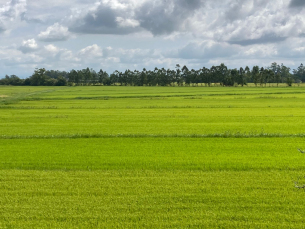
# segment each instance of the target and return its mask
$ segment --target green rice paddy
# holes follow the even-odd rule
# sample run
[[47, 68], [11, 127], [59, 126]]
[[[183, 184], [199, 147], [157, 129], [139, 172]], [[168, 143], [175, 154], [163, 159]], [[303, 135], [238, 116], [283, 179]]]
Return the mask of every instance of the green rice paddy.
[[305, 87], [235, 87], [231, 88], [209, 87], [90, 87], [0, 87], [0, 228], [304, 228], [305, 192], [294, 187], [296, 181], [305, 182], [305, 156], [297, 150], [305, 148]]

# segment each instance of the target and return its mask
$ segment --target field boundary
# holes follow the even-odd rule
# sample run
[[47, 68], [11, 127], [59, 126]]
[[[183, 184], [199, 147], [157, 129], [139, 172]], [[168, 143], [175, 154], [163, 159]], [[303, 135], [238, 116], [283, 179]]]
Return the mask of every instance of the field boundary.
[[223, 133], [201, 134], [72, 134], [50, 135], [31, 135], [27, 136], [19, 135], [0, 135], [0, 139], [66, 139], [95, 138], [305, 138], [305, 133], [293, 134], [271, 133], [236, 133], [227, 132]]

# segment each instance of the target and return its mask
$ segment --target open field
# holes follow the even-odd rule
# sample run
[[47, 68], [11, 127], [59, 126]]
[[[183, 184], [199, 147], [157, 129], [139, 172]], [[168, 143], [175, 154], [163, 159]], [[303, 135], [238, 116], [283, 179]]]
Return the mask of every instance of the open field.
[[[1, 106], [0, 127], [3, 135], [17, 135], [26, 136], [37, 135], [41, 136], [52, 135], [97, 134], [110, 135], [125, 134], [156, 135], [179, 134], [183, 135], [196, 134], [211, 134], [227, 132], [249, 134], [254, 133], [289, 134], [299, 134], [305, 132], [304, 111], [305, 106], [304, 102], [305, 96], [303, 87], [293, 88], [241, 88], [171, 87], [144, 87], [140, 88], [130, 87], [83, 87], [47, 88], [41, 87], [41, 92], [35, 87], [27, 90], [36, 90], [22, 97], [15, 92], [16, 96], [4, 98]], [[8, 95], [13, 94], [14, 88], [10, 87], [2, 87]], [[22, 91], [27, 91], [22, 87]]]
[[0, 87], [0, 228], [205, 228], [303, 228], [305, 221], [303, 214], [305, 201], [305, 192], [294, 188], [294, 182], [305, 175], [305, 155], [298, 152], [298, 148], [305, 149], [305, 88], [301, 86], [292, 88], [284, 87], [247, 87], [243, 88], [199, 87]]
[[297, 151], [297, 146], [304, 146], [304, 138], [183, 138], [174, 138], [170, 137], [166, 138], [155, 137], [140, 138], [117, 137], [113, 138], [47, 139], [0, 139], [0, 144], [6, 150], [1, 152], [0, 159], [0, 169], [52, 170], [171, 170], [200, 170], [205, 171], [232, 170], [236, 171], [267, 170], [298, 170], [305, 169], [304, 156]]
[[117, 170], [111, 171], [100, 170], [96, 171], [37, 171], [0, 170], [1, 179], [0, 200], [0, 226], [4, 228], [104, 228], [201, 228], [205, 227], [212, 228], [304, 228], [304, 193], [291, 189], [291, 176], [297, 176], [299, 172], [275, 171], [187, 171], [183, 170], [167, 171], [139, 171], [135, 170], [121, 171]]

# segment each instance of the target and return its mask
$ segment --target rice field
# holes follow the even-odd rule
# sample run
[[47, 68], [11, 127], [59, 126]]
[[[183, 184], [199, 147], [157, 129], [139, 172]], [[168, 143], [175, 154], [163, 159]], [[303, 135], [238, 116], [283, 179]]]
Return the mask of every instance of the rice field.
[[92, 87], [0, 87], [0, 228], [303, 228], [305, 221], [303, 214], [305, 199], [305, 192], [294, 187], [296, 181], [305, 182], [305, 156], [297, 150], [305, 148], [305, 87], [235, 87], [231, 88], [213, 87]]

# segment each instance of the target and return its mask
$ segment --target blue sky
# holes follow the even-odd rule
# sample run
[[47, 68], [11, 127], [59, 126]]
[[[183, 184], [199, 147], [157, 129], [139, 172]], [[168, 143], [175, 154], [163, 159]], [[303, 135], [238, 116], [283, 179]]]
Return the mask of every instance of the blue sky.
[[292, 68], [296, 68], [304, 61], [305, 53], [305, 1], [301, 0], [169, 0], [88, 0], [84, 1], [78, 0], [53, 1], [41, 0], [0, 0], [0, 77], [15, 74], [21, 77], [26, 77], [32, 74], [35, 68], [41, 68], [70, 71], [72, 69], [92, 68], [96, 70], [103, 69], [109, 72], [116, 70], [135, 69], [141, 70], [144, 68], [151, 69], [155, 67], [174, 68], [176, 64], [184, 65], [196, 69], [224, 63], [231, 68], [257, 65], [265, 67], [273, 62], [282, 63]]

